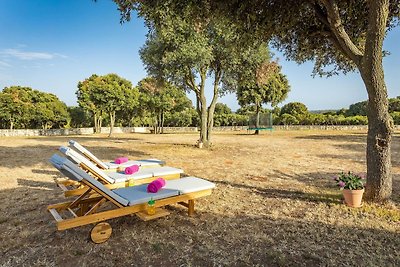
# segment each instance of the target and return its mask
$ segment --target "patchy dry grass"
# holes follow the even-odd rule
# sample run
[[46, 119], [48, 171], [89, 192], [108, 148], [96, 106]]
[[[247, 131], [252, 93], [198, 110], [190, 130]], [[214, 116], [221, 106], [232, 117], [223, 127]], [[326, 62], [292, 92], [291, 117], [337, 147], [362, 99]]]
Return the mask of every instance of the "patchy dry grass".
[[361, 209], [350, 209], [342, 204], [341, 193], [334, 186], [331, 177], [342, 170], [347, 171], [365, 172], [365, 132], [325, 131], [275, 131], [256, 136], [239, 133], [215, 134], [213, 149], [207, 150], [196, 149], [193, 145], [197, 139], [196, 134], [164, 135], [149, 135], [139, 134], [119, 135], [111, 139], [101, 136], [79, 136], [73, 137], [104, 160], [110, 160], [118, 156], [127, 155], [131, 158], [146, 158], [155, 157], [167, 161], [168, 165], [183, 168], [187, 174], [202, 177], [215, 182], [217, 186], [212, 195], [197, 201], [197, 215], [188, 218], [184, 209], [178, 206], [170, 206], [171, 216], [144, 223], [134, 216], [130, 216], [109, 220], [114, 230], [110, 241], [96, 246], [88, 239], [91, 226], [85, 226], [57, 233], [53, 219], [46, 211], [46, 205], [64, 201], [61, 193], [52, 180], [60, 174], [46, 162], [58, 146], [66, 144], [70, 137], [0, 138], [0, 266], [54, 265], [59, 266], [149, 266], [212, 266], [216, 265], [235, 266], [253, 265], [266, 266], [400, 266], [400, 260], [400, 135], [396, 134], [393, 141], [393, 159], [394, 189], [393, 203], [384, 207], [366, 204]]

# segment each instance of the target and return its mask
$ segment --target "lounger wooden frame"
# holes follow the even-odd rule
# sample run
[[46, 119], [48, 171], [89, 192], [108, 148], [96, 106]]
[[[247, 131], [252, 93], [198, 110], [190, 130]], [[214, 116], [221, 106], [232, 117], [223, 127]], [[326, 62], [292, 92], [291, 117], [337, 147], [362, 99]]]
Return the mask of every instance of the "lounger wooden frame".
[[[88, 188], [85, 192], [73, 201], [48, 206], [47, 209], [52, 215], [56, 221], [58, 230], [64, 230], [85, 225], [101, 222], [110, 219], [133, 214], [141, 211], [145, 211], [147, 206], [146, 203], [129, 206], [124, 206], [85, 180], [80, 181]], [[194, 201], [198, 198], [210, 195], [213, 189], [204, 190], [175, 196], [157, 200], [155, 204], [156, 207], [162, 207], [164, 206], [178, 203], [188, 208], [188, 215], [190, 216], [194, 214]], [[111, 202], [115, 207], [114, 209], [102, 211], [97, 211], [102, 207]], [[72, 218], [63, 217], [65, 212], [68, 212]], [[92, 194], [91, 191], [94, 191], [98, 194]]]
[[[75, 196], [83, 194], [88, 188], [80, 183], [75, 181], [70, 181], [72, 180], [61, 178], [63, 179], [57, 179], [56, 177], [55, 181], [58, 187], [60, 187], [63, 192], [65, 197]], [[119, 182], [111, 184], [110, 182], [105, 179], [94, 170], [88, 166], [84, 163], [79, 163], [78, 166], [86, 172], [90, 174], [98, 180], [103, 184], [109, 189], [113, 189], [127, 187], [129, 186], [129, 179], [123, 182]], [[138, 179], [134, 179], [134, 185], [138, 185], [142, 184], [149, 183], [158, 178], [160, 176], [154, 176], [148, 178]], [[175, 173], [173, 174], [163, 175], [162, 178], [169, 180], [181, 178], [181, 173]]]

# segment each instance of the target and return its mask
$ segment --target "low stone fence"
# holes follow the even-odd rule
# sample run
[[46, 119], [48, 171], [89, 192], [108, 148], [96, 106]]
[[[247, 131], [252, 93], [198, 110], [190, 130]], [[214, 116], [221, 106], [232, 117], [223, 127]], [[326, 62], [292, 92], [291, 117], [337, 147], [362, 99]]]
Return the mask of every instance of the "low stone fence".
[[[0, 129], [0, 137], [5, 136], [57, 136], [80, 135], [89, 135], [94, 134], [93, 128], [71, 128], [67, 129], [12, 129], [14, 130], [6, 129]], [[367, 125], [289, 125], [278, 125], [273, 127], [274, 130], [360, 130], [367, 131], [368, 127]], [[154, 129], [151, 127], [114, 127], [113, 133], [151, 133]], [[164, 133], [194, 133], [199, 131], [199, 127], [164, 127]], [[221, 126], [219, 127], [214, 127], [212, 131], [216, 132], [241, 131], [247, 130], [248, 126]], [[102, 127], [101, 129], [102, 133], [109, 133], [110, 129], [109, 127]], [[395, 130], [400, 132], [400, 125], [396, 125]]]
[[[7, 129], [0, 129], [0, 136], [57, 136], [80, 135], [89, 135], [94, 134], [94, 128], [70, 128], [68, 129], [11, 129], [13, 130]], [[150, 132], [146, 127], [114, 127], [113, 133], [145, 133]], [[111, 129], [108, 127], [102, 127], [101, 129], [102, 133], [108, 133]]]

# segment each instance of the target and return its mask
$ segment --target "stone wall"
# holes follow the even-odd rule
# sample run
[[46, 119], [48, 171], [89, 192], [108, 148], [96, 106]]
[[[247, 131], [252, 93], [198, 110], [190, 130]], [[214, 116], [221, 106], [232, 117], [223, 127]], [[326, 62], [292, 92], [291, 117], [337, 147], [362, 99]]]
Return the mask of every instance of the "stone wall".
[[[89, 135], [94, 133], [93, 128], [71, 128], [69, 129], [49, 129], [45, 130], [41, 129], [15, 129], [11, 130], [7, 129], [0, 129], [0, 137], [5, 136], [57, 136], [80, 135]], [[278, 125], [273, 127], [274, 130], [360, 130], [367, 131], [368, 127], [367, 125], [331, 125], [327, 126], [315, 125], [298, 125], [290, 126]], [[114, 127], [114, 133], [151, 133], [153, 128], [151, 127]], [[194, 133], [199, 131], [199, 127], [164, 127], [164, 133]], [[223, 126], [219, 127], [214, 127], [213, 132], [243, 131], [247, 130], [247, 126]], [[109, 133], [109, 127], [102, 127], [102, 133], [106, 134]], [[400, 131], [400, 125], [396, 125], [395, 130]]]

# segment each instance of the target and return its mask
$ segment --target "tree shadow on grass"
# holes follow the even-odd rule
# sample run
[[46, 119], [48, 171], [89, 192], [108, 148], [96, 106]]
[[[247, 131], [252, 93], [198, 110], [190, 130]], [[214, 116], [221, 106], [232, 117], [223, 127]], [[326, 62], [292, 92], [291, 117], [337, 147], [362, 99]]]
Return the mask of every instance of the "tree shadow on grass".
[[[366, 226], [362, 223], [353, 226], [345, 221], [353, 216], [365, 221], [362, 214], [342, 213], [334, 222], [328, 223], [310, 218], [273, 217], [255, 214], [245, 209], [241, 214], [231, 214], [227, 205], [224, 214], [217, 210], [219, 203], [214, 193], [206, 199], [197, 201], [197, 214], [193, 217], [187, 217], [185, 209], [175, 205], [170, 215], [153, 221], [143, 222], [133, 215], [107, 220], [113, 227], [112, 237], [105, 243], [97, 245], [89, 241], [88, 237], [91, 226], [84, 226], [64, 231], [57, 231], [54, 220], [46, 209], [47, 205], [65, 201], [58, 189], [46, 182], [41, 182], [18, 179], [19, 187], [0, 190], [0, 200], [3, 204], [0, 209], [0, 225], [2, 234], [0, 266], [58, 265], [119, 266], [133, 265], [138, 266], [158, 265], [163, 266], [336, 266], [400, 266], [400, 239], [398, 233], [375, 226]], [[287, 193], [277, 191], [272, 195], [280, 197]]]
[[338, 193], [313, 193], [297, 190], [289, 190], [274, 188], [267, 188], [249, 185], [230, 182], [228, 181], [214, 181], [218, 185], [227, 186], [227, 185], [232, 187], [235, 189], [244, 189], [249, 190], [254, 193], [260, 194], [262, 196], [267, 198], [284, 199], [288, 199], [304, 201], [309, 202], [319, 203], [334, 204], [338, 204], [342, 203], [342, 196]]

